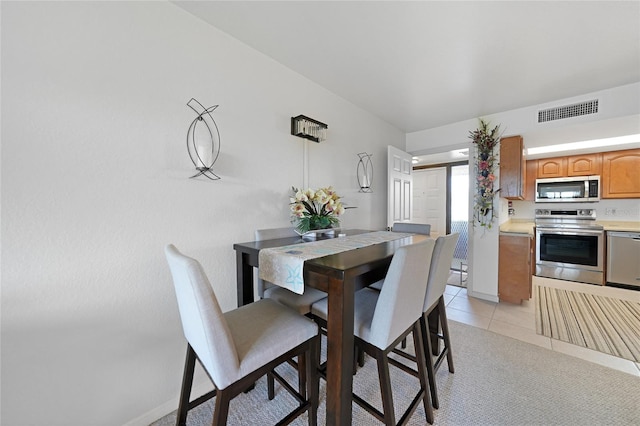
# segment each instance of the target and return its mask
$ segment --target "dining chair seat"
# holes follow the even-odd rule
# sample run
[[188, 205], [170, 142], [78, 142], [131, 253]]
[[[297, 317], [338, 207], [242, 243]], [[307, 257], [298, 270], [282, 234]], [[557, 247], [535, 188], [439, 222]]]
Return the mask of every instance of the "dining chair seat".
[[[292, 357], [298, 357], [306, 360], [306, 389], [284, 388], [292, 393], [298, 402], [297, 407], [282, 420], [286, 423], [308, 411], [308, 425], [316, 426], [319, 388], [318, 373], [320, 336], [317, 324], [293, 310], [269, 299], [264, 299], [227, 312], [223, 313], [210, 283], [199, 262], [182, 254], [172, 245], [166, 245], [165, 253], [171, 272], [184, 334], [187, 341], [187, 351], [177, 421], [177, 425], [186, 425], [187, 411], [211, 398], [216, 397], [212, 425], [226, 425], [230, 401], [251, 386], [258, 379], [268, 373], [275, 374], [279, 381], [283, 379], [272, 370]], [[190, 397], [196, 359], [201, 364], [214, 386], [214, 390], [191, 402]]]
[[296, 310], [300, 315], [305, 315], [311, 312], [311, 305], [317, 301], [327, 297], [327, 293], [317, 289], [309, 287], [305, 289], [303, 294], [297, 294], [283, 287], [275, 286], [271, 286], [266, 289], [263, 294], [264, 298], [270, 299]]
[[[433, 414], [426, 368], [426, 363], [419, 321], [421, 317], [430, 265], [430, 259], [435, 243], [434, 239], [401, 247], [396, 250], [390, 265], [381, 291], [365, 288], [354, 293], [354, 331], [355, 344], [377, 360], [383, 412], [354, 393], [351, 399], [379, 420], [388, 425], [396, 425], [393, 397], [389, 373], [389, 354], [399, 342], [409, 334], [413, 335], [416, 352], [420, 388], [400, 419], [399, 424], [405, 424], [422, 401], [424, 406], [427, 422], [433, 423]], [[325, 325], [328, 317], [328, 300], [324, 299], [313, 304], [311, 313], [318, 322]], [[422, 280], [415, 279], [423, 276]]]

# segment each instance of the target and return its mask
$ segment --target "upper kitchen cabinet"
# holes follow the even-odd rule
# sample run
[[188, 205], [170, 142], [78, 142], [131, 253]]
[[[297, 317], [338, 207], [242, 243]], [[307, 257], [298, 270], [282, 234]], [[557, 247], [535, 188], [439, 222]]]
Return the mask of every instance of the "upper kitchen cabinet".
[[602, 154], [601, 198], [640, 198], [640, 149], [627, 150], [606, 152]]
[[568, 161], [566, 157], [555, 157], [551, 158], [541, 159], [537, 161], [538, 168], [537, 171], [537, 178], [544, 178], [567, 177], [567, 172], [568, 167], [567, 165]]
[[567, 158], [567, 176], [581, 176], [600, 175], [602, 170], [602, 155], [598, 152], [593, 154], [587, 154], [571, 156]]
[[526, 168], [524, 156], [524, 151], [523, 138], [517, 134], [517, 136], [503, 137], [500, 141], [500, 196], [507, 199], [516, 200], [523, 200], [525, 196]]

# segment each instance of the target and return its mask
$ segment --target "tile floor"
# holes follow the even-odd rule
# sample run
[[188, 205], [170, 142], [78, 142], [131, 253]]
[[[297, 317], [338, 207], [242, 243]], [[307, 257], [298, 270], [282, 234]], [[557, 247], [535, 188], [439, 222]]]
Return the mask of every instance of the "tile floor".
[[[536, 334], [535, 325], [535, 303], [533, 299], [526, 301], [519, 305], [502, 302], [495, 303], [467, 296], [466, 288], [448, 285], [445, 291], [445, 299], [448, 319], [484, 329], [556, 351], [628, 373], [640, 377], [640, 363], [609, 355]], [[571, 290], [571, 289], [603, 295], [614, 295], [634, 301], [640, 302], [640, 291], [629, 290], [534, 277], [534, 286], [537, 283]]]

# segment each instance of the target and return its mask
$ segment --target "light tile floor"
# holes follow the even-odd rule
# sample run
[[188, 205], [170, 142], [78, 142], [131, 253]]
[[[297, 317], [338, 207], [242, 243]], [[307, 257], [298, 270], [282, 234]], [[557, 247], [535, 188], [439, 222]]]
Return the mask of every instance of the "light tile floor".
[[[519, 305], [502, 302], [495, 303], [467, 296], [467, 289], [448, 284], [444, 295], [447, 308], [448, 319], [481, 328], [516, 339], [520, 340], [592, 362], [640, 377], [640, 363], [613, 356], [536, 334], [535, 323], [535, 303], [533, 299], [526, 301]], [[629, 290], [534, 277], [534, 286], [538, 283], [545, 285], [603, 295], [614, 295], [618, 297], [640, 302], [640, 291]]]

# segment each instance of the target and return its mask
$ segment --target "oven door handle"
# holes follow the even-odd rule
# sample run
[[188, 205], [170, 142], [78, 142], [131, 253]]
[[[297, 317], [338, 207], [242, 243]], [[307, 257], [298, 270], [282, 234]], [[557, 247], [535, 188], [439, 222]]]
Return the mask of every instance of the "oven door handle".
[[604, 230], [575, 229], [574, 228], [570, 229], [564, 228], [536, 228], [536, 232], [539, 234], [547, 233], [545, 234], [568, 235], [604, 235]]

